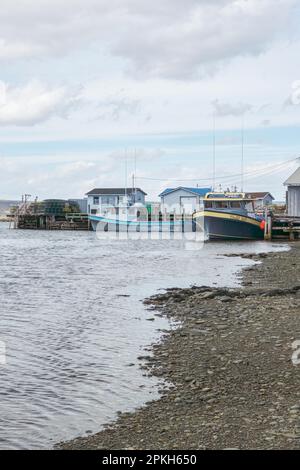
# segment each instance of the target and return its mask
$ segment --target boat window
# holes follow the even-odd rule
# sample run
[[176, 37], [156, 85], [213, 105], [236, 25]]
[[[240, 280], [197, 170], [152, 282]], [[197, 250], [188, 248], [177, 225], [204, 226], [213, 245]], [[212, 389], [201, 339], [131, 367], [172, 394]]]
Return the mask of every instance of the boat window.
[[212, 208], [213, 206], [211, 201], [205, 201], [205, 207], [208, 208]]
[[228, 208], [228, 202], [224, 201], [217, 201], [213, 204], [215, 204], [215, 208]]
[[237, 201], [232, 201], [231, 203], [231, 207], [234, 208], [241, 208], [241, 203]]

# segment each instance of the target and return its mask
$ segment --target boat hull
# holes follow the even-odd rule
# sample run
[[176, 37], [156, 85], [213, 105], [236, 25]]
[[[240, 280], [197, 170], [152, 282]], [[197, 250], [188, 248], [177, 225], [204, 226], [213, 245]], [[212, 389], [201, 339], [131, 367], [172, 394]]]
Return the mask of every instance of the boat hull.
[[264, 231], [262, 223], [262, 220], [256, 219], [243, 215], [235, 214], [223, 211], [214, 211], [210, 210], [197, 213], [194, 216], [196, 220], [201, 218], [204, 223], [204, 228], [207, 238], [211, 240], [221, 239], [226, 240], [260, 240], [264, 238]]
[[92, 228], [93, 231], [112, 232], [114, 233], [119, 232], [127, 231], [130, 224], [130, 222], [128, 221], [109, 218], [93, 215], [95, 216], [89, 216], [89, 218]]
[[165, 238], [167, 233], [178, 235], [180, 233], [195, 233], [195, 225], [191, 219], [170, 221], [171, 220], [160, 220], [162, 221], [155, 220], [151, 221], [141, 220], [131, 220], [113, 219], [96, 215], [90, 215], [89, 220], [93, 231], [110, 232], [116, 233], [123, 232], [143, 232], [155, 234], [156, 233], [164, 234]]

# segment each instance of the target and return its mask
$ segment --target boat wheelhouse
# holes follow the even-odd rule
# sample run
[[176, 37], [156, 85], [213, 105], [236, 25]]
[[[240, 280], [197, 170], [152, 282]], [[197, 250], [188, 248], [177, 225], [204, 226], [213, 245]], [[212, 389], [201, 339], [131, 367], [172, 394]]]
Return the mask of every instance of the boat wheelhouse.
[[195, 213], [193, 217], [199, 223], [203, 225], [208, 239], [228, 239], [249, 240], [264, 239], [264, 219], [255, 214], [254, 200], [248, 197], [245, 193], [231, 192], [214, 192], [207, 193], [204, 199], [204, 205], [203, 210]]

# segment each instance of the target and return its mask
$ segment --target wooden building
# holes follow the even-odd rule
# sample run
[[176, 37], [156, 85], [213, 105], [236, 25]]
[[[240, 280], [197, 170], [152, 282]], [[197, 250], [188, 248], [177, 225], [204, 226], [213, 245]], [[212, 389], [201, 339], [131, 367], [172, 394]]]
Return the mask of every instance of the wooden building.
[[293, 217], [300, 217], [300, 166], [284, 183], [287, 188], [287, 215]]
[[254, 205], [255, 209], [262, 209], [273, 204], [274, 200], [274, 198], [270, 192], [250, 192], [252, 193], [247, 193], [247, 197], [248, 197], [254, 200]]
[[87, 193], [87, 211], [89, 215], [95, 215], [98, 211], [102, 211], [108, 208], [115, 207], [121, 205], [127, 206], [125, 205], [131, 206], [136, 203], [145, 204], [145, 196], [147, 195], [142, 189], [138, 188], [95, 188]]
[[166, 209], [168, 213], [174, 211], [178, 214], [182, 214], [184, 211], [186, 215], [192, 215], [195, 211], [200, 209], [201, 205], [206, 194], [211, 191], [211, 188], [187, 187], [179, 187], [175, 188], [168, 188], [163, 191], [159, 196], [161, 198], [161, 202], [162, 208]]

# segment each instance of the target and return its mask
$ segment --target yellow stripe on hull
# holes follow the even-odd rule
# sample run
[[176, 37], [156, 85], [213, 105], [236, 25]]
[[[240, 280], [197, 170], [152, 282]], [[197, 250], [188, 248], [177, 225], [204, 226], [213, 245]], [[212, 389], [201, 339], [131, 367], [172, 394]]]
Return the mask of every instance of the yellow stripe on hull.
[[192, 217], [196, 219], [202, 217], [211, 217], [220, 218], [226, 220], [232, 220], [237, 221], [244, 222], [260, 227], [262, 221], [258, 221], [249, 217], [243, 216], [236, 214], [232, 214], [223, 212], [205, 211], [199, 211], [194, 214]]

